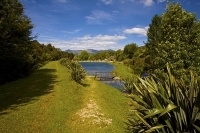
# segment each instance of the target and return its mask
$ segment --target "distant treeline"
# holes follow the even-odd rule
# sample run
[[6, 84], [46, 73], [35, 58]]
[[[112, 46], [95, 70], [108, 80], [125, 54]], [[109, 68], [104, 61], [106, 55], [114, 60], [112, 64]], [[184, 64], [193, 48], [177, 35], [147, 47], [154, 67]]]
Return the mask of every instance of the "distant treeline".
[[138, 47], [136, 43], [131, 43], [126, 45], [125, 45], [124, 49], [120, 49], [116, 51], [112, 50], [109, 50], [101, 51], [97, 53], [89, 53], [85, 50], [81, 51], [81, 53], [80, 54], [75, 56], [74, 58], [75, 60], [88, 61], [96, 61], [100, 60], [113, 61], [121, 62], [133, 69], [135, 72], [136, 73], [140, 73], [142, 72], [144, 67], [145, 67], [145, 54], [146, 48], [147, 47], [143, 46]]
[[[20, 44], [12, 44], [10, 43], [9, 47], [2, 47], [2, 43], [0, 47], [4, 50], [0, 52], [1, 56], [0, 57], [0, 74], [1, 72], [0, 79], [0, 84], [1, 84], [26, 76], [30, 73], [32, 69], [38, 67], [43, 63], [47, 61], [53, 61], [58, 60], [62, 58], [67, 58], [71, 60], [74, 58], [74, 54], [61, 51], [60, 49], [56, 48], [50, 44], [46, 45], [42, 44], [35, 40], [33, 41], [29, 41], [26, 45], [25, 47], [19, 45], [22, 45]], [[15, 45], [16, 47], [13, 46]]]
[[46, 61], [57, 60], [64, 57], [67, 57], [71, 59], [75, 56], [74, 55], [69, 53], [63, 52], [59, 49], [56, 48], [50, 44], [46, 45], [42, 44], [33, 39], [36, 37], [31, 37], [31, 29], [33, 28], [33, 24], [32, 24], [30, 19], [24, 14], [24, 8], [21, 3], [17, 0], [1, 0], [0, 5], [0, 84], [2, 84], [25, 76], [29, 74], [32, 68], [38, 64]]

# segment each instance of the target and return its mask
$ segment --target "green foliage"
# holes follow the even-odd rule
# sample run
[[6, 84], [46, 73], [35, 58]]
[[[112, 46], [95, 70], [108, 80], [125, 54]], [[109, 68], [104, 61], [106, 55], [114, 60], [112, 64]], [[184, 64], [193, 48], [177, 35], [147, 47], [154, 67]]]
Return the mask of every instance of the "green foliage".
[[156, 15], [152, 18], [152, 22], [149, 26], [148, 33], [147, 31], [148, 40], [145, 46], [146, 46], [146, 53], [144, 54], [149, 55], [145, 60], [145, 66], [146, 68], [144, 69], [152, 70], [152, 72], [155, 68], [156, 69], [154, 61], [154, 60], [159, 57], [157, 57], [158, 53], [159, 42], [163, 41], [162, 40], [162, 38], [163, 34], [162, 36], [161, 25], [161, 17], [157, 15]]
[[84, 79], [87, 73], [86, 72], [82, 66], [77, 62], [72, 62], [68, 65], [70, 66], [71, 74], [71, 78], [78, 83], [81, 83], [82, 79]]
[[172, 3], [168, 2], [168, 4], [166, 8], [166, 12], [160, 16], [156, 15], [153, 17], [152, 22], [149, 26], [149, 29], [147, 34], [148, 40], [146, 44], [148, 57], [146, 61], [148, 69], [155, 72], [159, 69], [164, 70], [166, 62], [170, 63], [169, 64], [172, 69], [173, 67], [172, 72], [174, 76], [179, 77], [184, 76], [189, 74], [189, 70], [195, 71], [199, 73], [199, 68], [200, 50], [199, 52], [200, 46], [199, 44], [200, 42], [199, 38], [200, 34], [200, 21], [196, 19], [195, 14], [190, 13], [186, 11], [177, 3]]
[[106, 58], [105, 54], [103, 52], [99, 52], [95, 54], [94, 55], [95, 60], [105, 60]]
[[71, 75], [71, 79], [78, 83], [82, 83], [80, 82], [86, 77], [87, 73], [84, 69], [78, 62], [72, 61], [65, 59], [61, 59], [60, 61], [60, 65], [61, 64], [67, 67], [70, 71]]
[[94, 59], [97, 60], [106, 60], [104, 59], [110, 60], [110, 56], [111, 57], [115, 55], [115, 51], [111, 50], [107, 50], [99, 52], [95, 54], [94, 55]]
[[62, 58], [60, 61], [60, 64], [67, 67], [69, 69], [71, 67], [68, 67], [68, 62], [69, 62], [71, 61], [66, 58]]
[[65, 57], [66, 58], [68, 57], [68, 53], [67, 52], [63, 52], [59, 49], [56, 48], [50, 44], [50, 43], [46, 45], [42, 44], [41, 44], [37, 41], [35, 40], [31, 42], [32, 48], [32, 55], [31, 53], [34, 63], [35, 64], [47, 61], [53, 61], [58, 60]]
[[134, 76], [133, 74], [129, 76], [126, 76], [123, 80], [124, 84], [123, 82], [123, 88], [124, 90], [123, 91], [129, 94], [133, 93], [133, 95], [136, 91], [135, 87], [133, 83], [137, 83], [138, 81], [139, 80], [135, 77], [137, 76]]
[[93, 61], [95, 60], [94, 54], [89, 54], [88, 60]]
[[136, 51], [134, 52], [134, 56], [133, 54], [131, 59], [127, 59], [127, 58], [123, 60], [123, 63], [129, 67], [133, 70], [135, 74], [140, 74], [144, 71], [145, 63], [145, 57], [146, 59], [145, 53], [146, 49], [143, 45], [142, 47], [138, 47]]
[[24, 10], [22, 4], [17, 0], [1, 0], [0, 5], [0, 74], [0, 84], [13, 80], [20, 77], [23, 77], [28, 74], [32, 66], [32, 59], [30, 53], [31, 45], [30, 47], [30, 42], [31, 38], [30, 37], [33, 26], [30, 20], [27, 16], [24, 15]]
[[115, 57], [116, 61], [119, 61], [120, 62], [124, 60], [124, 58], [123, 51], [119, 49], [119, 51], [118, 49], [115, 53]]
[[33, 67], [40, 63], [40, 64], [46, 61], [58, 60], [59, 59], [68, 56], [69, 54], [61, 51], [50, 44], [47, 45], [41, 44], [35, 40], [33, 41], [31, 40], [35, 37], [31, 37], [31, 29], [33, 28], [33, 24], [32, 24], [30, 19], [24, 14], [24, 10], [23, 5], [18, 1], [20, 0], [1, 0], [0, 5], [0, 74], [0, 84], [2, 84], [25, 76], [29, 74]]
[[79, 60], [83, 61], [88, 60], [89, 56], [88, 52], [84, 50], [82, 51], [81, 52], [78, 56]]
[[123, 55], [124, 53], [125, 57], [129, 58], [127, 59], [133, 59], [131, 58], [135, 55], [134, 54], [137, 50], [138, 46], [134, 43], [130, 44], [127, 44], [124, 48]]
[[157, 132], [170, 133], [185, 132], [196, 133], [200, 131], [200, 89], [200, 77], [192, 72], [190, 74], [190, 83], [183, 79], [176, 78], [172, 75], [170, 70], [168, 66], [167, 67], [168, 73], [165, 74], [167, 80], [160, 80], [159, 81], [160, 77], [149, 78], [143, 79], [137, 77], [139, 82], [132, 81], [131, 86], [135, 92], [128, 96], [133, 100], [133, 109], [129, 121], [129, 125], [128, 130], [134, 132]]
[[132, 68], [135, 72], [135, 74], [141, 74], [144, 70], [143, 69], [145, 65], [145, 58], [138, 57], [134, 57], [132, 60], [132, 62], [133, 68]]

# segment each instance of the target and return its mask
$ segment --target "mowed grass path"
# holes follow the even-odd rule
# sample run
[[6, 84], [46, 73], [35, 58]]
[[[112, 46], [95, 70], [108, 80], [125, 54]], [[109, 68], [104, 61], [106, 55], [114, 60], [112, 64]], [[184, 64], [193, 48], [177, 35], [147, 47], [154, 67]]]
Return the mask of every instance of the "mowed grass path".
[[106, 132], [121, 133], [125, 132], [127, 117], [129, 113], [129, 106], [126, 104], [129, 100], [121, 93], [116, 89], [94, 80], [93, 77], [87, 77], [83, 84], [84, 85], [78, 85], [70, 79], [69, 73], [65, 67], [60, 65], [58, 61], [47, 63], [45, 66], [37, 70], [28, 77], [0, 86], [0, 132], [5, 133], [73, 133]]

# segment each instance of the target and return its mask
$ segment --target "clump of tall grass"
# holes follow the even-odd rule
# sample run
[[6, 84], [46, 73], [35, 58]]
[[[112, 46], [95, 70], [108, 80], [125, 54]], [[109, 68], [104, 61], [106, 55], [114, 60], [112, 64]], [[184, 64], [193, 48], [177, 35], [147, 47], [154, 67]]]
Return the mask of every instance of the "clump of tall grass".
[[181, 133], [185, 132], [190, 133], [195, 133], [200, 132], [200, 79], [198, 75], [190, 71], [190, 83], [189, 83], [183, 79], [178, 79], [173, 76], [168, 66], [167, 67], [166, 80], [159, 80], [159, 77], [151, 77], [144, 79], [137, 77], [138, 81], [136, 82], [133, 81], [131, 85], [127, 85], [130, 86], [133, 93], [128, 95], [133, 101], [132, 105], [134, 105], [131, 113], [129, 119], [128, 127], [128, 131], [133, 132], [154, 132], [161, 133], [159, 132], [166, 133]]
[[71, 79], [78, 83], [82, 83], [80, 82], [86, 77], [87, 73], [83, 67], [77, 62], [65, 59], [61, 59], [60, 62], [60, 63], [68, 68], [71, 74]]

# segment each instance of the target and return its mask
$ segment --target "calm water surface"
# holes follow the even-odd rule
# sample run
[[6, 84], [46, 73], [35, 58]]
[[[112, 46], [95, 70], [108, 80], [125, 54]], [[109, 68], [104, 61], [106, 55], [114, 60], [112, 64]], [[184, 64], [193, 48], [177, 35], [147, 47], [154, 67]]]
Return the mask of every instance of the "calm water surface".
[[88, 75], [93, 76], [94, 76], [94, 72], [110, 72], [116, 68], [112, 65], [108, 63], [104, 62], [79, 62], [82, 66], [88, 73]]
[[[116, 68], [112, 65], [108, 63], [104, 62], [79, 62], [82, 66], [88, 73], [88, 75], [93, 76], [94, 76], [94, 72], [110, 72]], [[124, 89], [123, 88], [123, 84], [118, 80], [112, 80], [108, 81], [100, 81], [106, 84], [108, 84], [120, 90]]]

